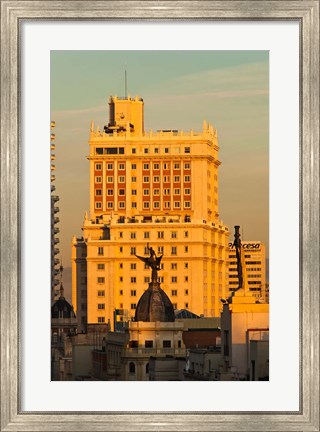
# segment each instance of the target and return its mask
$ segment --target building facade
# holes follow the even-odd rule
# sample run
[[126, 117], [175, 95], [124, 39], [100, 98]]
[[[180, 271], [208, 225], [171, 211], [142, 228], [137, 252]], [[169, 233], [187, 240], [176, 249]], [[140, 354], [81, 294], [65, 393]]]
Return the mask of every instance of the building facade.
[[[83, 308], [82, 319], [90, 323], [113, 323], [116, 310], [120, 321], [133, 319], [138, 300], [150, 281], [150, 273], [142, 262], [137, 262], [135, 254], [142, 256], [148, 255], [148, 242], [158, 255], [164, 254], [160, 279], [161, 285], [176, 309], [188, 309], [199, 315], [209, 316], [220, 316], [220, 298], [226, 296], [226, 253], [228, 242], [228, 228], [219, 220], [218, 203], [218, 170], [219, 166], [217, 130], [205, 121], [200, 132], [185, 132], [173, 130], [144, 131], [144, 101], [140, 98], [123, 98], [111, 97], [109, 101], [109, 122], [102, 132], [91, 123], [89, 144], [90, 182], [90, 214], [86, 214], [83, 226], [83, 239], [73, 239], [73, 302], [78, 317], [78, 307]], [[86, 278], [86, 288], [79, 278]], [[80, 275], [79, 264], [85, 274]]]
[[55, 135], [54, 131], [55, 127], [55, 122], [51, 120], [50, 129], [51, 127], [50, 146], [51, 170], [51, 304], [59, 298], [59, 284], [60, 282], [58, 277], [60, 273], [60, 270], [58, 266], [60, 262], [57, 256], [60, 251], [57, 246], [59, 242], [59, 238], [56, 236], [59, 232], [59, 228], [56, 226], [59, 222], [59, 218], [56, 214], [59, 212], [59, 208], [56, 204], [59, 200], [59, 196], [55, 194], [55, 174], [54, 176], [55, 167], [54, 163], [55, 157]]
[[[256, 299], [264, 303], [269, 303], [268, 285], [266, 283], [266, 260], [265, 245], [260, 241], [242, 241], [241, 244], [243, 259], [242, 259], [244, 282], [247, 290], [251, 292]], [[230, 295], [238, 287], [239, 281], [238, 283], [237, 263], [235, 247], [232, 242], [229, 242], [228, 247], [228, 261], [227, 284], [227, 288]]]

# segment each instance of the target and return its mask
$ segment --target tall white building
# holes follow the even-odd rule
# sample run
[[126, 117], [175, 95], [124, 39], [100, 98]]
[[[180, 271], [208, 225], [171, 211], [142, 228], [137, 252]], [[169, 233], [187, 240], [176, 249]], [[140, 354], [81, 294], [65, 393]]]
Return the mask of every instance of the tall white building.
[[83, 323], [106, 323], [110, 320], [112, 327], [114, 320], [130, 320], [134, 315], [138, 300], [148, 285], [150, 273], [134, 255], [149, 255], [147, 247], [148, 242], [159, 256], [163, 253], [162, 269], [159, 273], [161, 285], [176, 309], [188, 309], [197, 314], [211, 317], [220, 315], [220, 298], [226, 297], [226, 252], [228, 241], [228, 229], [219, 218], [218, 205], [218, 169], [220, 165], [217, 131], [212, 125], [204, 121], [200, 132], [186, 132], [174, 130], [144, 131], [144, 102], [140, 97], [130, 98], [111, 97], [109, 101], [109, 122], [103, 131], [91, 124], [89, 140], [90, 192], [90, 213], [85, 216], [82, 239], [74, 238], [72, 249], [73, 271], [73, 303], [79, 320]]

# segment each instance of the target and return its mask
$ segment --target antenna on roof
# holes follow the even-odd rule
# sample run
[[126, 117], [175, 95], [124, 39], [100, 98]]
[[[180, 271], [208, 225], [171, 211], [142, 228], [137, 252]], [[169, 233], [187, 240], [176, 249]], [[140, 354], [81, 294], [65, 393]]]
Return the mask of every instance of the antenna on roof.
[[125, 67], [125, 98], [127, 98], [127, 71]]

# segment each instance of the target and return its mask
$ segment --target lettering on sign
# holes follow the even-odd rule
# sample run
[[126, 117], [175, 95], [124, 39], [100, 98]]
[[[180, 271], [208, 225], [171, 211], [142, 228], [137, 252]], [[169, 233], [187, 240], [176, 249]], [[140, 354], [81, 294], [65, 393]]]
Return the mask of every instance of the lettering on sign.
[[[260, 249], [260, 244], [258, 243], [245, 243], [240, 245], [243, 247], [241, 248], [246, 249]], [[228, 247], [231, 249], [235, 248], [234, 247], [233, 243], [229, 242]]]

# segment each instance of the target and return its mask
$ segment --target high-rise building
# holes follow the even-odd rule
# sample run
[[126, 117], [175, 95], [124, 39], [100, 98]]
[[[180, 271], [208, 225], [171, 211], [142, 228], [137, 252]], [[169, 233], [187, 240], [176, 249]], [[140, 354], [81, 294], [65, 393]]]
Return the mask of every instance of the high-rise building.
[[204, 120], [201, 132], [172, 130], [144, 131], [144, 102], [140, 97], [130, 98], [109, 97], [109, 123], [102, 131], [91, 123], [89, 143], [90, 183], [90, 214], [86, 214], [83, 226], [83, 239], [74, 238], [72, 250], [73, 272], [73, 304], [81, 323], [101, 323], [110, 321], [112, 327], [115, 320], [129, 320], [134, 317], [138, 301], [150, 281], [149, 272], [142, 262], [137, 261], [135, 254], [146, 257], [149, 253], [148, 242], [159, 256], [163, 254], [159, 276], [162, 288], [169, 297], [175, 309], [188, 309], [199, 315], [218, 316], [220, 309], [220, 298], [225, 296], [228, 229], [219, 218], [218, 205], [218, 169], [220, 165], [217, 130]]
[[51, 303], [58, 299], [59, 293], [59, 280], [57, 277], [60, 273], [60, 269], [56, 267], [61, 263], [57, 257], [60, 251], [56, 246], [59, 242], [59, 238], [56, 236], [59, 232], [59, 228], [56, 226], [59, 222], [59, 218], [56, 216], [60, 208], [55, 205], [59, 200], [59, 196], [55, 194], [55, 176], [53, 172], [55, 171], [55, 167], [54, 163], [55, 157], [55, 135], [54, 130], [55, 126], [55, 122], [51, 120], [51, 134], [50, 138], [51, 162]]
[[[245, 291], [250, 291], [256, 299], [265, 303], [269, 303], [268, 288], [266, 282], [266, 256], [264, 243], [260, 241], [242, 241], [241, 244], [242, 252], [242, 260], [244, 285]], [[227, 288], [230, 294], [237, 289], [239, 284], [238, 280], [237, 261], [235, 248], [232, 242], [229, 242], [227, 255], [228, 259]]]

